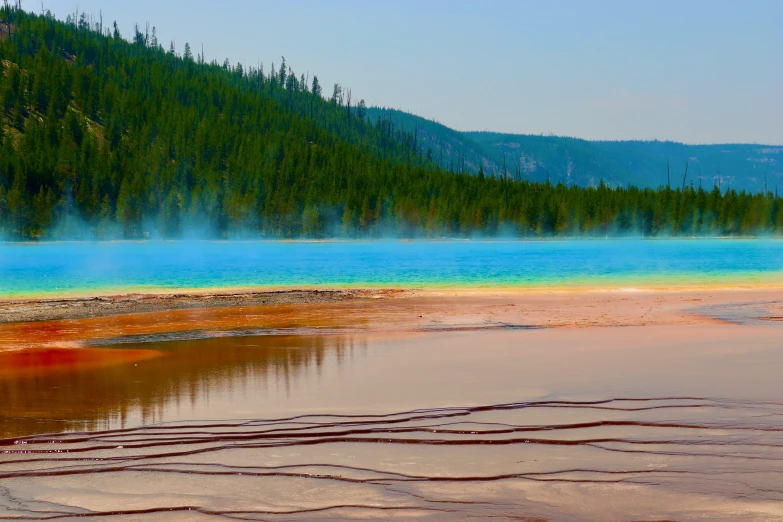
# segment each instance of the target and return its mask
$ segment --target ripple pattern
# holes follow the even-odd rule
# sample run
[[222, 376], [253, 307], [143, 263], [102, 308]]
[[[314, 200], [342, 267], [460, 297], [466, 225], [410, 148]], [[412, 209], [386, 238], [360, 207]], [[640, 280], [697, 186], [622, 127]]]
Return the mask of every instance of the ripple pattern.
[[714, 520], [783, 520], [783, 404], [696, 397], [628, 397], [591, 401], [551, 400], [466, 407], [422, 409], [383, 415], [308, 415], [277, 419], [253, 419], [213, 422], [181, 422], [126, 429], [35, 436], [0, 440], [0, 519], [43, 520], [77, 517], [139, 519], [197, 520], [215, 517], [236, 520], [369, 520], [403, 516], [417, 520], [677, 520], [695, 518]]

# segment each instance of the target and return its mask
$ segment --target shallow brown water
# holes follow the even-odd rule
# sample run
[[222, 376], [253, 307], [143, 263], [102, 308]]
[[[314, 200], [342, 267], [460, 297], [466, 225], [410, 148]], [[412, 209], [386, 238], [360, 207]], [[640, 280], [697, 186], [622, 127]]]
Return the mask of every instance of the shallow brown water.
[[0, 373], [0, 485], [0, 516], [27, 519], [80, 516], [180, 520], [219, 518], [258, 520], [428, 519], [439, 520], [783, 520], [783, 330], [774, 325], [698, 325], [420, 333], [394, 336], [365, 334], [235, 337], [150, 343], [83, 350], [91, 364], [26, 364], [24, 372]]

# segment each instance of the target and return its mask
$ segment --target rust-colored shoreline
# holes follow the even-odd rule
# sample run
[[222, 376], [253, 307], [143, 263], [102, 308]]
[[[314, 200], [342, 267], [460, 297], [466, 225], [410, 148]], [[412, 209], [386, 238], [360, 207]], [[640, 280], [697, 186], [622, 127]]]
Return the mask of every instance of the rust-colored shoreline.
[[383, 333], [491, 327], [538, 327], [639, 326], [673, 324], [719, 323], [727, 320], [709, 311], [716, 309], [729, 310], [728, 315], [754, 313], [760, 319], [783, 316], [783, 289], [712, 289], [708, 290], [668, 291], [517, 292], [362, 290], [260, 292], [233, 294], [134, 295], [74, 300], [41, 300], [0, 302], [0, 332], [0, 352], [37, 348], [83, 348], [105, 339], [189, 331], [210, 332], [244, 329], [290, 330], [307, 329], [347, 329]]
[[435, 332], [496, 329], [535, 329], [681, 325], [715, 325], [751, 320], [761, 324], [780, 325], [783, 320], [783, 289], [741, 289], [616, 291], [482, 292], [471, 290], [429, 290], [295, 291], [211, 294], [131, 295], [83, 299], [0, 302], [0, 378], [26, 373], [59, 372], [121, 364], [160, 355], [158, 342], [167, 338], [192, 339], [240, 334], [324, 335], [346, 333], [387, 337]]
[[729, 296], [752, 294], [783, 295], [783, 284], [738, 284], [727, 285], [679, 284], [675, 285], [535, 286], [527, 287], [505, 286], [490, 287], [466, 286], [435, 286], [415, 288], [284, 287], [201, 289], [158, 289], [144, 292], [130, 291], [122, 293], [71, 295], [0, 298], [0, 324], [87, 318], [116, 315], [172, 310], [284, 304], [328, 303], [354, 300], [420, 297], [424, 296], [444, 298], [451, 297], [532, 297], [544, 295], [564, 296], [587, 296], [605, 294], [625, 295], [642, 294], [650, 295], [693, 294], [719, 294]]
[[[623, 338], [628, 350], [635, 350], [640, 336], [688, 337], [699, 343], [710, 343], [740, 329], [751, 334], [777, 335], [771, 328], [783, 325], [783, 291], [777, 289], [729, 290], [712, 289], [694, 291], [558, 292], [394, 291], [341, 292], [317, 294], [302, 292], [173, 296], [172, 300], [148, 296], [120, 296], [89, 301], [97, 310], [97, 315], [86, 317], [79, 301], [48, 301], [48, 314], [64, 309], [66, 318], [0, 323], [0, 387], [9, 382], [32, 382], [43, 377], [64, 376], [77, 380], [84, 375], [102, 375], [133, 370], [135, 363], [170, 356], [164, 340], [204, 339], [218, 352], [232, 342], [219, 339], [228, 336], [264, 335], [274, 346], [304, 336], [314, 342], [328, 342], [342, 338], [385, 340], [417, 337], [447, 333], [449, 343], [462, 338], [459, 332], [537, 329], [531, 332], [498, 332], [502, 335], [515, 335], [520, 342], [568, 337], [587, 346], [611, 338]], [[768, 326], [739, 326], [729, 323], [746, 323]], [[119, 303], [115, 308], [102, 308], [113, 303]], [[39, 306], [32, 300], [27, 306]]]

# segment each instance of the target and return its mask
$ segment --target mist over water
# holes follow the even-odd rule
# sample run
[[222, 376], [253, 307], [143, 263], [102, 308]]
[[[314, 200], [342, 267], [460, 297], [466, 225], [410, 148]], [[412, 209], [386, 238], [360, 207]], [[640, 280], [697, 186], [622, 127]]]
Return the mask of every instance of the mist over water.
[[263, 241], [174, 241], [70, 242], [30, 244], [0, 244], [0, 297], [21, 297], [39, 295], [94, 294], [106, 292], [267, 287], [524, 287], [590, 286], [745, 285], [783, 283], [783, 241], [769, 240], [557, 241], [463, 241], [358, 242], [346, 241], [307, 242]]

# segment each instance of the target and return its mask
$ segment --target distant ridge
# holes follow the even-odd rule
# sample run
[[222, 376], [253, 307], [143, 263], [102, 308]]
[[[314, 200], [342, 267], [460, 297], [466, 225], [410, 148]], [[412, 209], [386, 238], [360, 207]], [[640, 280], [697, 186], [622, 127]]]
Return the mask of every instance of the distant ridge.
[[596, 186], [602, 181], [611, 186], [633, 186], [656, 188], [667, 184], [667, 165], [668, 161], [672, 187], [681, 186], [686, 164], [689, 168], [686, 183], [710, 189], [715, 185], [753, 192], [768, 190], [783, 189], [783, 145], [735, 144], [693, 145], [667, 141], [594, 141], [569, 137], [499, 133], [488, 131], [459, 132], [439, 123], [399, 110], [373, 107], [367, 111], [372, 122], [379, 117], [390, 118], [395, 125], [410, 132], [417, 132], [422, 148], [432, 150], [432, 160], [447, 170], [478, 172], [479, 165], [490, 175], [502, 175], [504, 170], [515, 179], [583, 186]]

